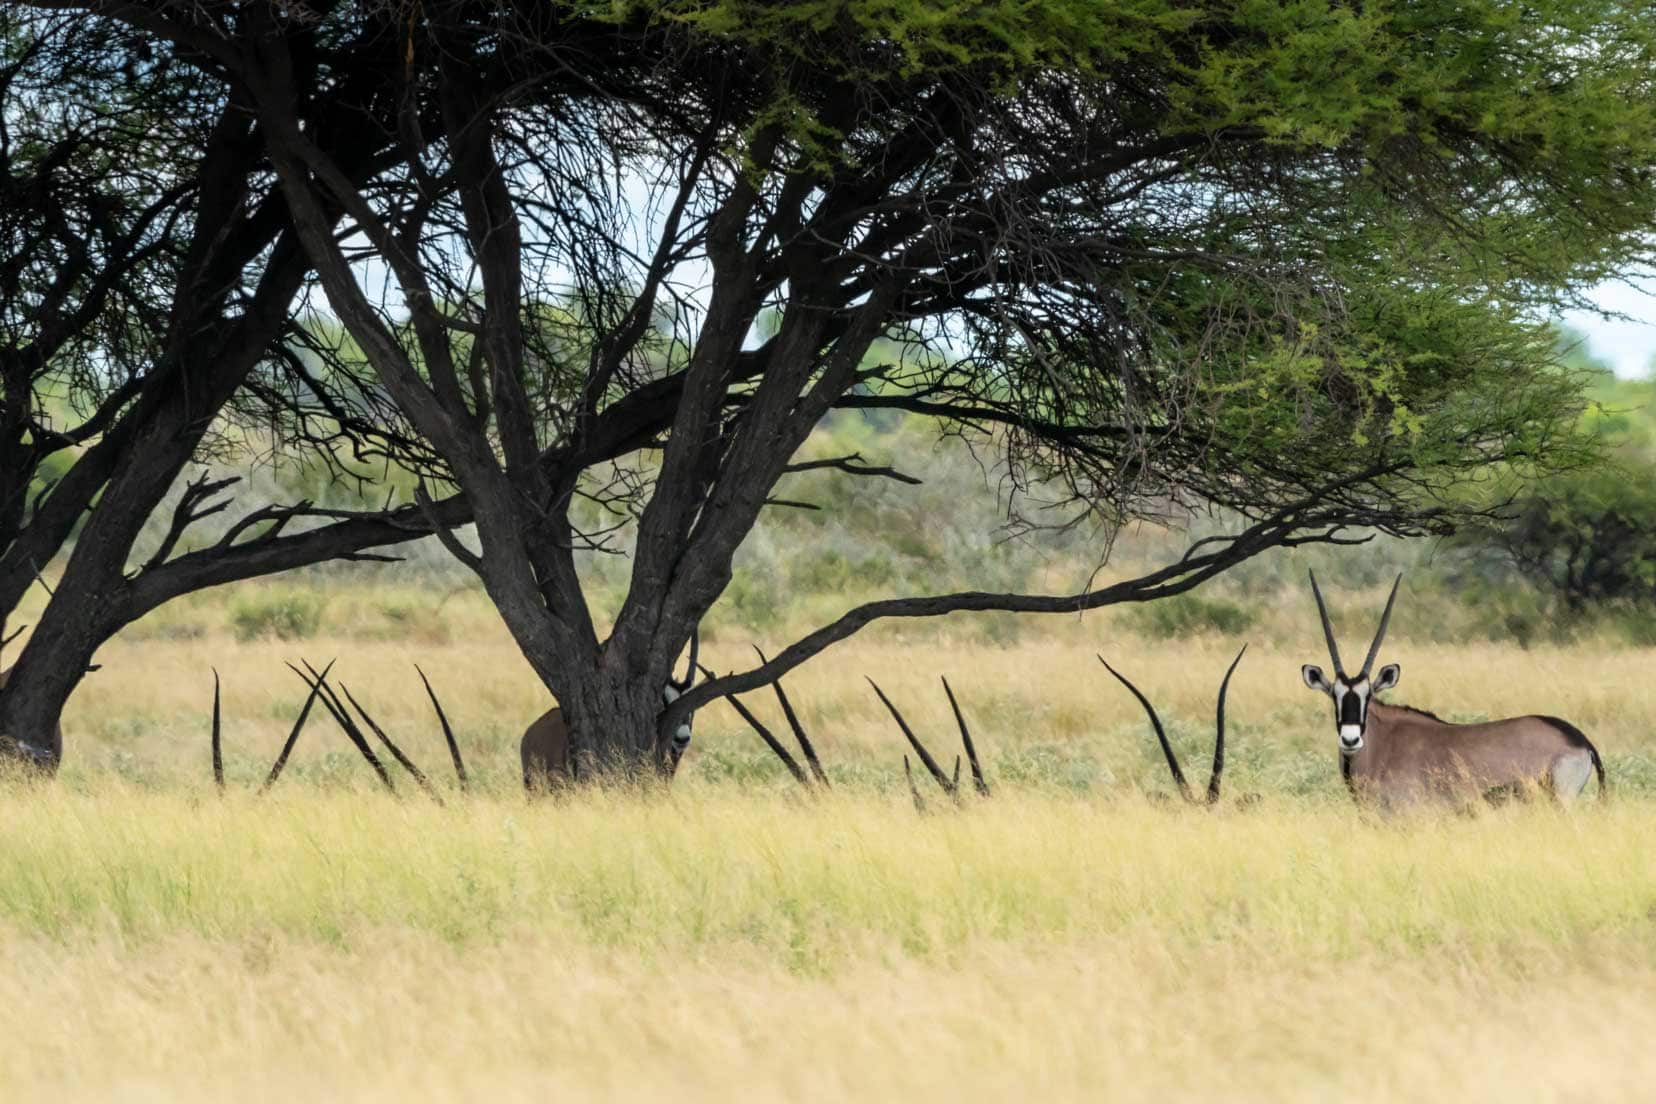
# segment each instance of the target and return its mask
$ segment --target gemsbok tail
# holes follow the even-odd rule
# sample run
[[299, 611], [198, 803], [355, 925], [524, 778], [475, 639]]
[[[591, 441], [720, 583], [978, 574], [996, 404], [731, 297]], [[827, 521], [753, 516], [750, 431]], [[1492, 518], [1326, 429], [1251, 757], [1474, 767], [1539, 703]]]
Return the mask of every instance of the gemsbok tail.
[[1563, 733], [1571, 744], [1584, 749], [1588, 752], [1598, 780], [1598, 796], [1601, 801], [1607, 799], [1609, 795], [1606, 772], [1600, 754], [1595, 746], [1580, 729], [1569, 722], [1553, 716], [1541, 716], [1540, 719]]

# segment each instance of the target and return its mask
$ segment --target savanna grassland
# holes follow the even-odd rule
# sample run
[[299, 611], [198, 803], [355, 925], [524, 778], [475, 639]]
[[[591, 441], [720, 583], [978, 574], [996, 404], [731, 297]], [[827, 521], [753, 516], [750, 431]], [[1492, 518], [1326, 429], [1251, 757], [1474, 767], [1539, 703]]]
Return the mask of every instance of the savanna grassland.
[[[1227, 593], [1250, 613], [1234, 625], [1217, 603], [1197, 611], [1221, 628], [1134, 609], [1076, 620], [944, 623], [867, 633], [790, 675], [787, 685], [837, 785], [828, 799], [805, 799], [724, 703], [698, 716], [695, 744], [671, 793], [588, 795], [530, 803], [517, 793], [516, 735], [546, 701], [479, 594], [396, 576], [251, 588], [178, 602], [105, 649], [66, 717], [70, 751], [58, 783], [0, 789], [0, 1037], [6, 1099], [334, 1099], [893, 1098], [946, 1093], [957, 1099], [1636, 1099], [1656, 1074], [1656, 741], [1655, 653], [1609, 631], [1527, 649], [1471, 635], [1431, 644], [1410, 627], [1445, 625], [1441, 594], [1404, 592], [1386, 654], [1405, 668], [1398, 697], [1461, 719], [1539, 710], [1573, 718], [1604, 748], [1617, 799], [1561, 810], [1542, 804], [1385, 821], [1352, 809], [1338, 784], [1328, 706], [1299, 685], [1298, 663], [1322, 660], [1313, 609], [1286, 570]], [[271, 796], [253, 797], [304, 693], [283, 659], [324, 660], [450, 795], [441, 809], [403, 781], [403, 799], [386, 797], [340, 733], [319, 714]], [[957, 688], [997, 793], [918, 817], [902, 782], [900, 737], [862, 678], [873, 674], [940, 754], [958, 749], [938, 674]], [[1259, 804], [1201, 812], [1148, 798], [1171, 789], [1139, 708], [1093, 658], [1102, 649], [1155, 700], [1198, 783], [1205, 778], [1217, 679], [1242, 639], [1254, 641], [1231, 687], [1227, 793], [1259, 792]], [[419, 661], [443, 695], [478, 784], [467, 799], [454, 792], [439, 731], [412, 666]], [[216, 795], [207, 770], [211, 666], [223, 676], [228, 794]], [[1383, 599], [1383, 580], [1334, 599], [1356, 651]], [[753, 637], [722, 622], [702, 652], [717, 670], [744, 663]], [[784, 733], [774, 701], [756, 693], [750, 703]]]

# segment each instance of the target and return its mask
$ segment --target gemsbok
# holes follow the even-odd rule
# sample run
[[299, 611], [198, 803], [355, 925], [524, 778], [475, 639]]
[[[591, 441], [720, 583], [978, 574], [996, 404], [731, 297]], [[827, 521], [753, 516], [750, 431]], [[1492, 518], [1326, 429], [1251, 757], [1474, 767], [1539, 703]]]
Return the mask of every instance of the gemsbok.
[[[570, 730], [560, 707], [554, 707], [531, 724], [525, 731], [520, 744], [520, 753], [524, 787], [532, 792], [574, 779], [574, 766], [571, 755]], [[691, 633], [687, 671], [683, 681], [674, 680], [670, 674], [663, 690], [663, 704], [671, 704], [691, 688], [695, 679], [699, 646], [699, 628]], [[674, 771], [691, 741], [693, 716], [679, 725], [674, 732], [669, 753], [669, 771]]]
[[[1146, 696], [1130, 681], [1099, 655], [1099, 660], [1111, 674], [1127, 688], [1145, 709], [1178, 791], [1185, 802], [1194, 805], [1213, 806], [1219, 802], [1225, 761], [1225, 707], [1229, 682], [1247, 647], [1245, 643], [1225, 672], [1218, 692], [1216, 712], [1216, 732], [1213, 758], [1207, 787], [1200, 799], [1192, 790], [1156, 711]], [[1246, 794], [1239, 800], [1239, 804], [1249, 805], [1258, 800], [1258, 794]]]
[[1388, 626], [1402, 576], [1395, 581], [1362, 668], [1352, 677], [1343, 667], [1327, 609], [1313, 573], [1309, 575], [1334, 673], [1332, 683], [1318, 665], [1304, 664], [1301, 675], [1307, 688], [1327, 694], [1333, 701], [1342, 775], [1355, 799], [1392, 807], [1436, 800], [1456, 802], [1526, 793], [1534, 787], [1568, 800], [1579, 796], [1596, 771], [1601, 798], [1607, 793], [1603, 763], [1596, 748], [1577, 727], [1556, 717], [1531, 715], [1470, 724], [1449, 723], [1426, 711], [1377, 701], [1374, 696], [1399, 684], [1400, 665], [1386, 663], [1370, 678]]
[[[63, 741], [61, 724], [54, 726], [49, 745], [41, 745], [14, 736], [8, 740], [18, 760], [49, 771], [54, 769], [61, 756]], [[0, 671], [0, 691], [4, 690], [12, 670], [8, 668]]]

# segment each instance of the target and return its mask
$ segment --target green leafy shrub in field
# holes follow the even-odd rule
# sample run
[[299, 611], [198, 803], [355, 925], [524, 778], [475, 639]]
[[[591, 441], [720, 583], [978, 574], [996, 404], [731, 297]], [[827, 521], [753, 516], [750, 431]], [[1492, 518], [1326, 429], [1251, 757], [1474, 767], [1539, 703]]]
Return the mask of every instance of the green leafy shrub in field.
[[1227, 636], [1242, 633], [1255, 623], [1257, 616], [1241, 605], [1223, 598], [1206, 598], [1191, 592], [1143, 604], [1133, 611], [1133, 625], [1143, 635], [1160, 639], [1175, 639], [1203, 633], [1216, 633]]
[[314, 635], [319, 627], [326, 602], [323, 591], [295, 587], [263, 588], [232, 600], [229, 613], [231, 629], [237, 640], [246, 641], [266, 637], [288, 640], [306, 639]]

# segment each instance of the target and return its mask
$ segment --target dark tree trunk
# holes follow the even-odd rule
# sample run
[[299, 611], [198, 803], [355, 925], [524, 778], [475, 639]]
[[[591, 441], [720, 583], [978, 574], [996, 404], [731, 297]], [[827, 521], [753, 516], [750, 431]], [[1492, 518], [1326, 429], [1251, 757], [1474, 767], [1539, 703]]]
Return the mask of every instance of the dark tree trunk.
[[657, 736], [664, 703], [661, 686], [643, 677], [628, 677], [625, 672], [604, 670], [602, 663], [599, 669], [586, 671], [583, 676], [573, 679], [558, 699], [571, 729], [572, 763], [576, 780], [583, 782], [603, 780], [637, 780], [664, 776], [666, 760]]

